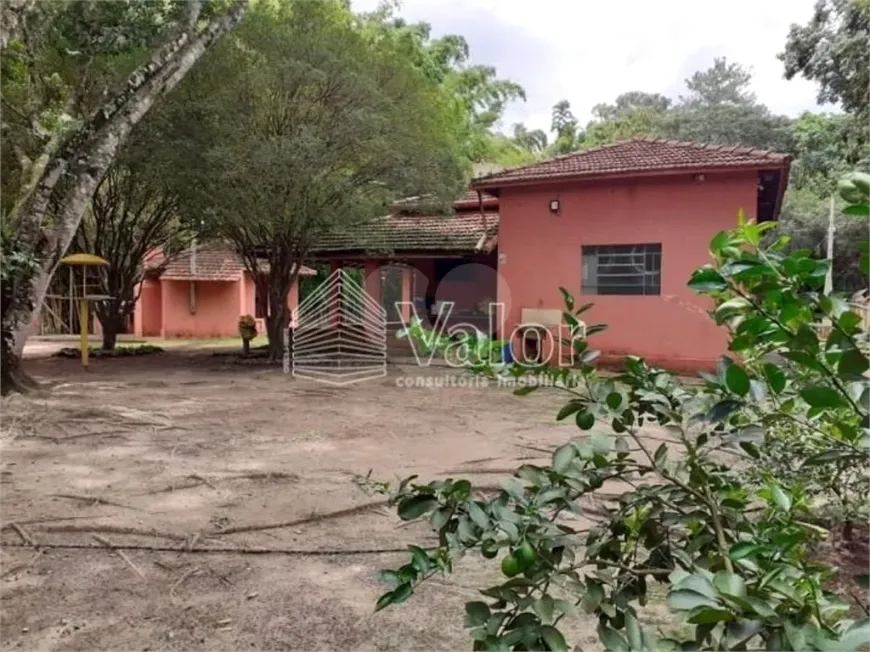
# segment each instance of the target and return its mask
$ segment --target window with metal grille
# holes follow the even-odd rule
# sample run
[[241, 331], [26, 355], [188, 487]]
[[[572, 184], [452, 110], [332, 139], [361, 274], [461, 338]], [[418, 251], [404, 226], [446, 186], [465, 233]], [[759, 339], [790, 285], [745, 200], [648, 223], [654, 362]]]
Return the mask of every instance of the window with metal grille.
[[582, 293], [589, 295], [659, 295], [661, 287], [661, 244], [633, 244], [629, 245], [595, 245], [582, 247]]

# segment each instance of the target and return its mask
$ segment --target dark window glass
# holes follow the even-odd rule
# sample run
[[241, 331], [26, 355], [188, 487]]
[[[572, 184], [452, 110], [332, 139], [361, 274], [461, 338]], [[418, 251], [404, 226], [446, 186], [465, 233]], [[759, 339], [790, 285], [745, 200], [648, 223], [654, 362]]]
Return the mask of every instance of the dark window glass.
[[590, 295], [659, 295], [661, 288], [661, 244], [635, 244], [631, 245], [595, 245], [582, 247], [582, 293]]

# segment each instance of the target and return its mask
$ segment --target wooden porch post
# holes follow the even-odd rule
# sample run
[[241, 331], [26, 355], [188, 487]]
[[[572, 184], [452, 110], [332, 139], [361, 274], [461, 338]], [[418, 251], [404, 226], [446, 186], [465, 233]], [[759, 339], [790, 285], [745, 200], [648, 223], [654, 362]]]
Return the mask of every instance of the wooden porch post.
[[403, 266], [401, 274], [401, 302], [402, 300], [401, 315], [403, 320], [406, 324], [410, 323], [412, 315], [411, 308], [411, 303], [413, 300], [413, 289], [412, 285], [414, 270], [411, 266]]
[[[341, 306], [329, 306], [329, 316], [328, 320], [331, 327], [339, 327], [341, 324]], [[339, 259], [329, 259], [329, 275], [327, 283], [329, 283], [332, 279], [332, 275], [338, 270], [343, 268], [343, 261]], [[341, 295], [339, 292], [339, 298], [341, 301]], [[327, 299], [331, 299], [331, 297], [327, 297]]]

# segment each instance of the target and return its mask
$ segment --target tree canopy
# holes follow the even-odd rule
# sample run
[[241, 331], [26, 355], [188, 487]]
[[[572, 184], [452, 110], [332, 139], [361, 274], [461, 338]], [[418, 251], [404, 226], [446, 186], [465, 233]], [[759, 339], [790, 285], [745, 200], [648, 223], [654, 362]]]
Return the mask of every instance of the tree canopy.
[[177, 156], [176, 185], [185, 211], [203, 218], [212, 234], [236, 246], [254, 276], [269, 274], [269, 333], [274, 355], [280, 355], [281, 334], [288, 321], [287, 294], [311, 248], [327, 232], [362, 223], [385, 212], [389, 203], [399, 197], [425, 193], [451, 201], [463, 186], [465, 166], [461, 139], [468, 124], [456, 120], [456, 107], [446, 89], [425, 66], [412, 64], [406, 56], [408, 28], [367, 22], [361, 26], [343, 2], [322, 1], [254, 7], [235, 33], [219, 45], [175, 94], [162, 117], [169, 122]]

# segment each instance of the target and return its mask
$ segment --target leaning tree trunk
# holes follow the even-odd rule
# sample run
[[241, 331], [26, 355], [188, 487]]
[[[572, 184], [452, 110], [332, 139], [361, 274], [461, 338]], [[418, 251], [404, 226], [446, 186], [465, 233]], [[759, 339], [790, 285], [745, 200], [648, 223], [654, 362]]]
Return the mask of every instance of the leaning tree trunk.
[[[149, 63], [133, 72], [124, 91], [91, 117], [87, 124], [60, 148], [46, 167], [38, 183], [19, 209], [16, 237], [20, 246], [27, 252], [32, 252], [39, 263], [37, 272], [24, 281], [29, 284], [29, 301], [16, 303], [12, 310], [3, 312], [4, 327], [15, 334], [14, 348], [11, 353], [15, 359], [19, 358], [36, 313], [41, 309], [51, 277], [74, 236], [86, 207], [98, 184], [132, 129], [150, 109], [156, 99], [173, 88], [184, 76], [210, 45], [239, 22], [247, 8], [248, 0], [236, 0], [228, 12], [212, 19], [202, 32], [186, 32], [160, 48]], [[53, 215], [55, 227], [51, 232], [44, 232], [49, 204], [52, 200], [61, 209]], [[192, 26], [196, 23], [201, 2], [191, 2]], [[8, 323], [7, 315], [15, 315], [14, 323]], [[59, 186], [64, 189], [57, 195]]]
[[287, 305], [287, 296], [289, 292], [289, 285], [279, 284], [285, 287], [274, 287], [270, 284], [269, 295], [269, 316], [266, 321], [269, 351], [269, 360], [273, 362], [282, 361], [284, 354], [284, 330], [289, 327], [291, 313]]

